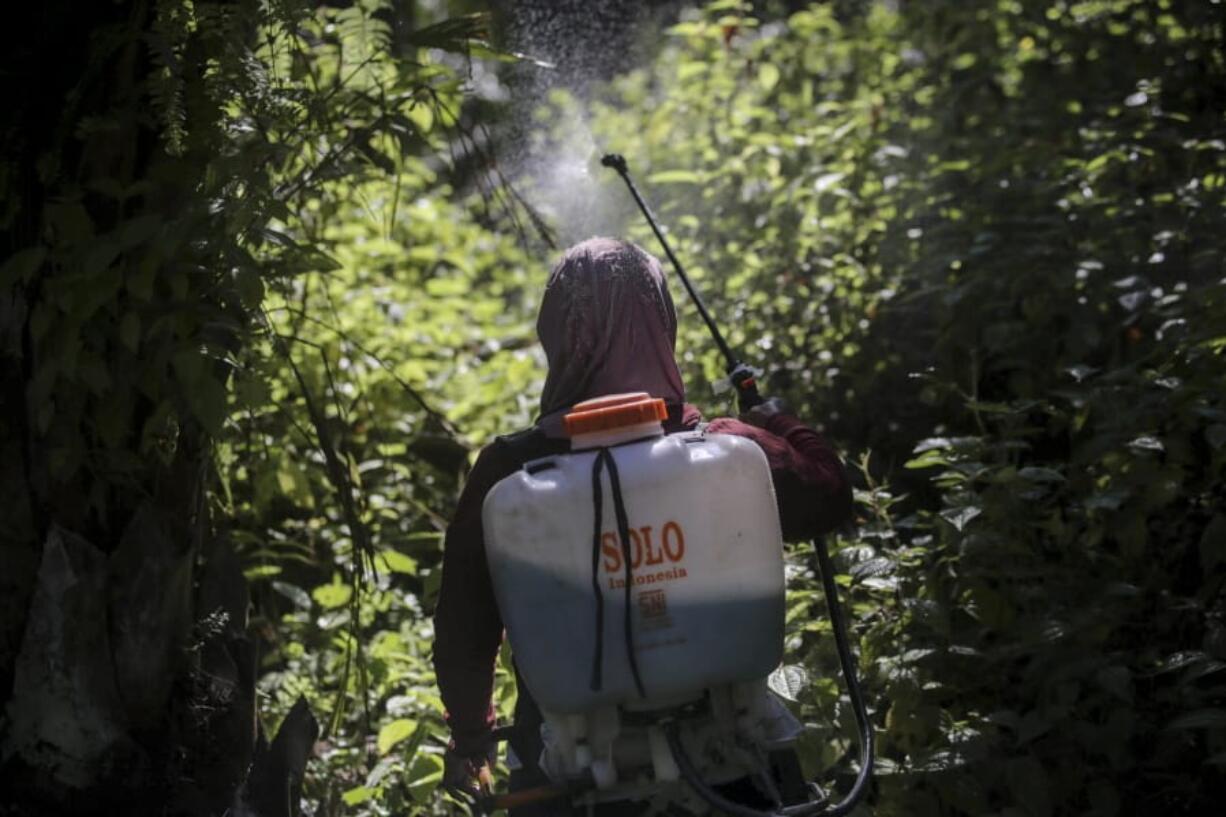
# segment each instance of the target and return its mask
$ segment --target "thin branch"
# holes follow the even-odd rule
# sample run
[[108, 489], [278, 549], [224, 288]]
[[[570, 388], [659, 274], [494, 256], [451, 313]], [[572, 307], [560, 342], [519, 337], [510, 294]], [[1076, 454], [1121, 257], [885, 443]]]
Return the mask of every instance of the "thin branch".
[[[278, 308], [272, 311], [285, 311], [298, 314], [300, 319], [334, 333], [342, 340], [380, 365], [418, 406], [423, 411], [438, 423], [443, 430], [458, 443], [464, 444], [462, 434], [456, 426], [442, 413], [429, 404], [419, 391], [396, 373], [392, 365], [339, 328], [287, 306]], [[301, 340], [294, 336], [293, 340]]]
[[[489, 191], [488, 195], [479, 182], [478, 187], [487, 206], [492, 198], [496, 202], [500, 195], [505, 199], [501, 206], [504, 212], [511, 220], [522, 240], [525, 232], [517, 211], [522, 209], [541, 240], [551, 249], [557, 249], [556, 238], [552, 229], [520, 193], [502, 171], [493, 151], [485, 149], [471, 131], [464, 127], [458, 114], [449, 107], [432, 88], [427, 88], [436, 108], [452, 120], [455, 131], [460, 138], [460, 142], [466, 151], [478, 158], [479, 165], [494, 181], [486, 183]], [[483, 125], [479, 125], [486, 141], [493, 142], [488, 129]], [[454, 150], [450, 144], [448, 145], [453, 165], [457, 163]]]
[[[368, 732], [370, 725], [370, 710], [360, 615], [360, 602], [368, 571], [373, 576], [377, 574], [372, 543], [368, 529], [362, 521], [355, 502], [353, 486], [346, 467], [340, 462], [326, 416], [319, 407], [291, 353], [284, 337], [274, 332], [272, 336], [276, 347], [282, 354], [298, 384], [317, 437], [317, 443], [325, 458], [327, 476], [339, 497], [342, 510], [353, 546], [353, 562], [350, 580], [350, 630], [346, 645], [345, 665], [329, 727], [330, 732], [337, 728], [343, 712], [343, 702], [352, 666], [356, 659], [365, 722]], [[271, 317], [265, 312], [265, 319], [271, 327]], [[324, 351], [317, 348], [322, 356]]]
[[353, 490], [346, 468], [337, 455], [336, 445], [325, 415], [312, 394], [283, 337], [274, 333], [274, 342], [292, 371], [304, 399], [309, 417], [316, 433], [318, 445], [325, 458], [326, 472], [340, 498], [343, 513], [354, 545], [355, 559], [354, 569], [364, 574], [368, 567], [373, 569], [373, 553], [369, 532], [358, 514], [353, 494]]

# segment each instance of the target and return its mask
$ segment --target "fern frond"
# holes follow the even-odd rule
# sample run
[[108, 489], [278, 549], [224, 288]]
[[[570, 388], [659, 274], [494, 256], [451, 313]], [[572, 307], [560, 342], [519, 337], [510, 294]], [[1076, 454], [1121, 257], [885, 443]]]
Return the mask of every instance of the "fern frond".
[[185, 80], [183, 69], [183, 52], [195, 26], [194, 4], [189, 0], [158, 0], [154, 12], [154, 19], [145, 39], [155, 69], [148, 80], [148, 91], [156, 115], [161, 123], [165, 148], [172, 155], [182, 155], [187, 134], [187, 117], [184, 105]]

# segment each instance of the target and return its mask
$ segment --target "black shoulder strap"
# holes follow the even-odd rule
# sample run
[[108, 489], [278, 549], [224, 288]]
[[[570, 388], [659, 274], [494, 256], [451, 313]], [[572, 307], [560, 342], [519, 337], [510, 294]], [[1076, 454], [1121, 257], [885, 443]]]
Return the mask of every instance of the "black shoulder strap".
[[517, 468], [531, 460], [567, 451], [569, 447], [568, 441], [551, 439], [538, 427], [533, 427], [495, 438], [494, 445], [499, 446], [503, 453], [518, 464]]

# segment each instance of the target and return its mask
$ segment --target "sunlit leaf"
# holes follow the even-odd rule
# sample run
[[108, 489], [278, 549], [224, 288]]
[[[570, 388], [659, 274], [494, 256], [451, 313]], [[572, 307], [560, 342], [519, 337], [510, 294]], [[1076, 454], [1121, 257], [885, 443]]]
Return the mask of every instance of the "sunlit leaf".
[[954, 526], [958, 531], [962, 531], [969, 522], [981, 515], [982, 509], [975, 506], [967, 506], [967, 507], [952, 509], [942, 512], [940, 516]]
[[783, 665], [772, 672], [768, 679], [768, 684], [771, 690], [787, 700], [797, 701], [800, 695], [809, 684], [809, 676], [804, 667], [797, 665]]
[[341, 798], [344, 803], [349, 806], [355, 806], [366, 802], [374, 798], [377, 793], [376, 789], [366, 786], [359, 786], [346, 790], [341, 794]]
[[681, 183], [692, 184], [697, 184], [701, 182], [702, 178], [700, 174], [694, 171], [678, 170], [670, 170], [654, 173], [647, 177], [647, 181], [653, 184], [677, 184]]
[[950, 461], [945, 457], [939, 453], [939, 449], [933, 449], [925, 452], [919, 457], [909, 460], [903, 464], [905, 468], [915, 470], [938, 466], [949, 465]]
[[379, 553], [379, 560], [386, 571], [411, 575], [416, 575], [418, 567], [417, 560], [400, 552], [390, 549], [385, 549]]
[[1129, 447], [1141, 451], [1161, 452], [1165, 450], [1163, 443], [1155, 437], [1148, 435], [1143, 435], [1135, 438], [1128, 443]]
[[333, 609], [343, 607], [352, 599], [352, 589], [349, 585], [340, 583], [339, 576], [336, 576], [331, 584], [317, 586], [311, 592], [311, 597], [322, 607], [326, 609]]
[[377, 739], [377, 749], [381, 755], [386, 755], [398, 744], [412, 735], [416, 730], [418, 726], [417, 722], [409, 719], [396, 719], [386, 724], [380, 728]]
[[[309, 610], [311, 606], [311, 598], [306, 591], [299, 587], [288, 582], [273, 580], [271, 585], [275, 591], [289, 599], [300, 609]], [[275, 572], [269, 572], [265, 571], [262, 575], [276, 575], [280, 573], [280, 566], [276, 566]]]
[[779, 68], [770, 62], [765, 62], [758, 68], [757, 81], [763, 90], [769, 92], [778, 84], [781, 74]]

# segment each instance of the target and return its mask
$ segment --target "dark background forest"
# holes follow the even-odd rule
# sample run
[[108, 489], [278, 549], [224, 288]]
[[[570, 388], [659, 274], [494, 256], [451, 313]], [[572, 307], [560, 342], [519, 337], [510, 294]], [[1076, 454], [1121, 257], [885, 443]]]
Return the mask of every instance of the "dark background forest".
[[[861, 815], [1218, 815], [1226, 779], [1226, 6], [1219, 0], [862, 0], [660, 3], [236, 0], [49, 1], [16, 9], [3, 30], [0, 193], [0, 815], [456, 815], [464, 807], [438, 791], [446, 733], [429, 658], [443, 532], [472, 455], [493, 437], [531, 424], [545, 369], [532, 328], [544, 276], [562, 246], [592, 234], [622, 234], [657, 249], [599, 154], [624, 153], [734, 346], [842, 450], [856, 484], [856, 524], [831, 542], [878, 742], [878, 773]], [[855, 771], [855, 730], [818, 582], [802, 549], [789, 553], [787, 663], [772, 681], [808, 727], [801, 755], [806, 772], [844, 791]], [[733, 411], [716, 351], [687, 303], [678, 347], [692, 398], [711, 416]], [[504, 655], [496, 703], [509, 719], [514, 684]]]

